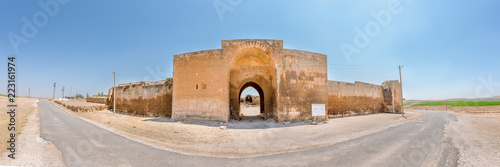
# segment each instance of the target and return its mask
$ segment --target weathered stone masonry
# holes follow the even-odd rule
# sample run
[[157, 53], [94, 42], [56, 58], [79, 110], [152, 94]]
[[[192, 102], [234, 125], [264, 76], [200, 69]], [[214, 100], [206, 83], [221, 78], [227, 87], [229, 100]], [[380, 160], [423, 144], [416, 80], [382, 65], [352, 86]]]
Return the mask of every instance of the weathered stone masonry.
[[[351, 83], [334, 81], [328, 81], [329, 90], [328, 94], [329, 98], [328, 107], [328, 115], [335, 115], [339, 116], [350, 115], [369, 114], [383, 112], [401, 112], [400, 107], [402, 106], [401, 97], [396, 96], [392, 96], [392, 92], [400, 86], [399, 81], [386, 81], [381, 85], [377, 85], [360, 82]], [[395, 107], [393, 107], [393, 102], [399, 104]]]
[[297, 121], [311, 118], [311, 103], [318, 103], [327, 104], [328, 99], [326, 79], [327, 81], [326, 55], [303, 51], [284, 49], [282, 41], [278, 40], [255, 40], [230, 40], [222, 41], [221, 49], [193, 52], [174, 56], [173, 76], [174, 80], [173, 97], [173, 118], [191, 118], [227, 121], [231, 118], [239, 120], [239, 98], [242, 90], [250, 86], [255, 88], [260, 94], [261, 111], [266, 118], [273, 118], [279, 121]]
[[[172, 106], [172, 91], [173, 79], [169, 78], [161, 81], [151, 82], [144, 81], [124, 84], [120, 84], [115, 87], [116, 91], [116, 110], [122, 112], [130, 114], [138, 115], [153, 116], [171, 116]], [[108, 101], [108, 105], [111, 109], [113, 106], [113, 87], [109, 91]]]
[[[298, 50], [284, 49], [282, 40], [271, 40], [249, 39], [247, 40], [224, 40], [221, 44], [221, 49], [208, 50], [181, 54], [174, 56], [173, 78], [157, 83], [143, 82], [117, 85], [117, 110], [131, 114], [146, 115], [171, 116], [175, 119], [187, 118], [226, 121], [230, 119], [239, 119], [241, 92], [248, 87], [254, 87], [259, 93], [259, 101], [262, 114], [267, 118], [273, 118], [278, 121], [298, 121], [311, 119], [311, 104], [326, 104], [328, 114], [337, 115], [374, 113], [381, 112], [395, 112], [400, 111], [402, 106], [401, 96], [401, 85], [396, 81], [388, 81], [380, 85], [376, 85], [358, 82], [350, 83], [331, 81], [327, 81], [327, 55]], [[110, 89], [109, 106], [112, 106], [113, 89]]]
[[96, 103], [106, 104], [107, 102], [107, 97], [90, 97], [86, 98], [86, 100], [87, 102]]

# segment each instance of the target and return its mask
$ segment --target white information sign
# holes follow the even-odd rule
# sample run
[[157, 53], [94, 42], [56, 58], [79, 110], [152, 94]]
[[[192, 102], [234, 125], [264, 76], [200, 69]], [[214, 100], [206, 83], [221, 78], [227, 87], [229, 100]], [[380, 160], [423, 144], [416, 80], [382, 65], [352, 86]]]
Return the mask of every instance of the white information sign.
[[325, 108], [326, 110], [325, 104], [311, 104], [312, 106], [312, 115], [313, 117], [322, 116], [326, 116]]

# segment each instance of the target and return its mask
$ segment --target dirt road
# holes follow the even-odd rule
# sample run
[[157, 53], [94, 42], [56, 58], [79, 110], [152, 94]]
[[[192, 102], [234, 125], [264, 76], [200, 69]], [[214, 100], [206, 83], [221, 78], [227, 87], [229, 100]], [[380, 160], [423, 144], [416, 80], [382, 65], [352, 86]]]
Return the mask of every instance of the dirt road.
[[301, 151], [242, 158], [229, 158], [182, 154], [155, 148], [129, 139], [94, 125], [74, 116], [46, 101], [40, 101], [41, 136], [51, 141], [62, 151], [65, 164], [69, 166], [313, 166], [361, 166], [365, 165], [386, 166], [418, 166], [427, 165], [452, 166], [456, 164], [458, 157], [458, 149], [451, 145], [452, 139], [443, 136], [444, 125], [448, 122], [456, 120], [452, 114], [444, 112], [424, 111], [426, 115], [415, 121], [408, 122], [402, 125], [384, 130], [379, 132], [341, 142], [328, 146]]

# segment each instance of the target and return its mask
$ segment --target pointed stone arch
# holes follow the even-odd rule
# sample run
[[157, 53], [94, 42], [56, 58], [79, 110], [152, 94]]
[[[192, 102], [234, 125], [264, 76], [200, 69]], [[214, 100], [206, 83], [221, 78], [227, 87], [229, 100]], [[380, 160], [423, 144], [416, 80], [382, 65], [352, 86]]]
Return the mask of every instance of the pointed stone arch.
[[230, 102], [231, 106], [230, 115], [232, 119], [240, 119], [240, 104], [239, 106], [241, 91], [245, 88], [251, 86], [258, 90], [261, 98], [261, 110], [265, 118], [270, 118], [276, 115], [275, 110], [273, 106], [276, 101], [275, 97], [276, 89], [275, 81], [276, 79], [276, 70], [274, 61], [270, 52], [267, 52], [261, 49], [263, 46], [251, 43], [241, 46], [249, 46], [246, 48], [239, 48], [237, 53], [233, 57], [231, 65], [229, 81], [230, 91]]

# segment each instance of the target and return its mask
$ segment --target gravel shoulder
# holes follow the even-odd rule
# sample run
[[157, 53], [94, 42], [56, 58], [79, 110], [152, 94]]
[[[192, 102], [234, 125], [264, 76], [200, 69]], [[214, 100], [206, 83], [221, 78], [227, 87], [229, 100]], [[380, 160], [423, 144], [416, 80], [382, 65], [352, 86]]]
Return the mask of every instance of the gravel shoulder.
[[481, 114], [467, 113], [457, 113], [453, 112], [457, 120], [449, 123], [445, 126], [445, 135], [452, 138], [453, 145], [459, 149], [459, 158], [457, 162], [459, 166], [496, 166], [500, 160], [500, 113], [485, 113]]
[[[104, 128], [126, 137], [157, 148], [187, 154], [204, 155], [222, 157], [244, 157], [300, 151], [332, 145], [355, 138], [379, 132], [414, 120], [425, 114], [418, 111], [406, 111], [407, 120], [396, 114], [376, 114], [337, 118], [332, 119], [328, 122], [317, 125], [310, 125], [310, 121], [290, 123], [277, 123], [273, 119], [265, 120], [255, 117], [245, 118], [241, 121], [220, 122], [191, 120], [178, 121], [163, 117], [141, 117], [122, 114], [114, 114], [108, 110], [85, 113], [74, 113], [60, 106], [59, 107], [96, 125]], [[227, 129], [220, 128], [224, 125]]]
[[36, 99], [24, 99], [25, 103], [21, 104], [26, 107], [31, 106], [32, 112], [27, 112], [26, 121], [24, 127], [20, 134], [16, 139], [16, 159], [12, 159], [7, 157], [7, 153], [4, 153], [1, 158], [1, 165], [14, 166], [48, 166], [53, 167], [64, 166], [64, 163], [62, 159], [62, 154], [60, 150], [49, 141], [43, 139], [40, 136], [39, 110]]
[[[459, 150], [459, 158], [457, 162], [458, 166], [496, 166], [500, 160], [500, 106], [482, 106], [480, 107], [456, 107], [448, 108], [448, 112], [456, 116], [456, 120], [451, 121], [445, 125], [445, 136], [452, 139], [451, 144]], [[443, 106], [413, 106], [408, 107], [414, 109], [437, 110], [443, 111], [447, 108]]]

